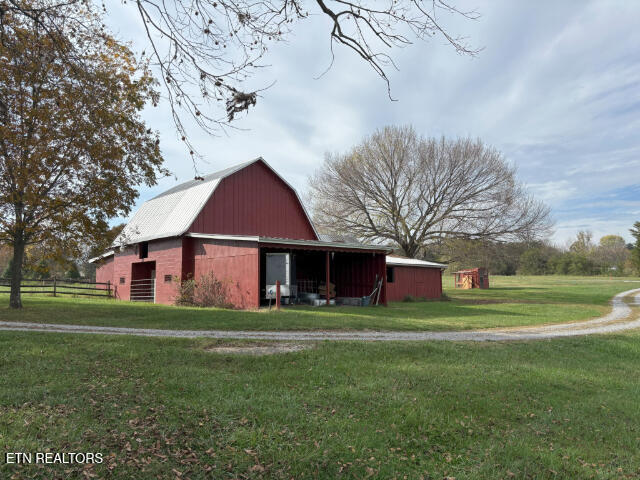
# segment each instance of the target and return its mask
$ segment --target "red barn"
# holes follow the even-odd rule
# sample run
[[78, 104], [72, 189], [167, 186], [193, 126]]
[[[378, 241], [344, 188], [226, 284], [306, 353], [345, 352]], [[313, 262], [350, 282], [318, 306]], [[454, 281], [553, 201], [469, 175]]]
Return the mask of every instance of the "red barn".
[[406, 296], [431, 299], [442, 297], [442, 272], [448, 266], [443, 264], [396, 256], [390, 254], [387, 258], [387, 301], [402, 301]]
[[362, 297], [371, 293], [377, 281], [381, 280], [380, 303], [387, 304], [386, 255], [391, 250], [387, 247], [363, 244], [318, 234], [296, 191], [262, 159], [254, 160], [179, 185], [144, 203], [114, 242], [114, 249], [93, 260], [99, 263], [96, 274], [97, 282], [110, 282], [115, 286], [117, 298], [171, 304], [176, 294], [176, 279], [197, 278], [210, 270], [229, 287], [230, 301], [238, 308], [257, 308], [270, 294], [276, 278], [283, 284], [283, 297], [298, 292], [316, 292], [325, 297]]

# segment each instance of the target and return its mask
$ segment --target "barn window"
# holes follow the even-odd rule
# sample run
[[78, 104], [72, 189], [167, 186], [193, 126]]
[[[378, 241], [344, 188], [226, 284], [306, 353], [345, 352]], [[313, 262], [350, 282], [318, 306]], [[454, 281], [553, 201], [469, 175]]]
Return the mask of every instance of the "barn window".
[[164, 279], [165, 283], [170, 283], [172, 280], [172, 276], [170, 275], [164, 275]]
[[139, 258], [142, 259], [147, 258], [148, 256], [148, 242], [141, 242], [139, 245]]
[[392, 267], [387, 267], [387, 283], [394, 283], [395, 276], [394, 275], [394, 268]]
[[121, 284], [125, 284], [125, 277], [120, 277], [119, 279], [119, 283]]

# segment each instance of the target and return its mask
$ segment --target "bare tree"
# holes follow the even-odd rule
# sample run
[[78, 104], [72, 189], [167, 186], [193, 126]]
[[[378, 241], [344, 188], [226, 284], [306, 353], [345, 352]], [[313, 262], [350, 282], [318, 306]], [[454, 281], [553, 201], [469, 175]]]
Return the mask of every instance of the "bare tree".
[[548, 207], [533, 198], [517, 180], [515, 171], [498, 151], [485, 145], [479, 140], [422, 138], [410, 127], [386, 127], [367, 138], [346, 154], [328, 155], [323, 166], [310, 179], [312, 207], [317, 224], [322, 230], [347, 231], [369, 241], [397, 244], [407, 256], [414, 257], [431, 242], [445, 238], [490, 239], [495, 241], [524, 240], [530, 241], [547, 235], [551, 227]]
[[[132, 0], [126, 3], [142, 19], [149, 46], [145, 54], [150, 56], [163, 83], [166, 97], [169, 101], [177, 131], [192, 153], [195, 149], [189, 140], [185, 119], [192, 119], [207, 132], [215, 133], [229, 125], [236, 115], [256, 104], [257, 91], [244, 91], [242, 85], [246, 79], [264, 66], [262, 62], [270, 44], [287, 39], [293, 24], [315, 14], [327, 16], [330, 20], [329, 38], [332, 56], [334, 45], [340, 45], [353, 51], [389, 85], [387, 69], [395, 67], [389, 53], [393, 48], [409, 45], [414, 41], [435, 37], [444, 38], [459, 54], [474, 55], [479, 51], [467, 45], [464, 39], [448, 33], [441, 20], [445, 13], [470, 19], [478, 18], [476, 11], [462, 11], [442, 0], [317, 0], [303, 3], [299, 0]], [[7, 13], [27, 17], [51, 30], [64, 23], [68, 24], [68, 9], [97, 9], [99, 0], [0, 0], [0, 24]], [[85, 26], [77, 21], [72, 27], [80, 32]], [[211, 106], [225, 105], [225, 115]], [[102, 8], [108, 15], [110, 6], [103, 2]]]

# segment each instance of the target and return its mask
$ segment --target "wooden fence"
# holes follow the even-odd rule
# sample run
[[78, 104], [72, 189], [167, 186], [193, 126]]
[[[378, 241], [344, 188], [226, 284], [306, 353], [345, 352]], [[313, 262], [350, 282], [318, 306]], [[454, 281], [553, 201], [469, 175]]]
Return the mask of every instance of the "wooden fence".
[[[56, 296], [62, 295], [81, 296], [100, 297], [111, 298], [113, 295], [113, 288], [110, 282], [94, 282], [83, 280], [53, 278], [39, 280], [23, 279], [21, 283], [21, 294], [42, 294]], [[0, 294], [10, 294], [10, 279], [4, 278], [0, 278]]]

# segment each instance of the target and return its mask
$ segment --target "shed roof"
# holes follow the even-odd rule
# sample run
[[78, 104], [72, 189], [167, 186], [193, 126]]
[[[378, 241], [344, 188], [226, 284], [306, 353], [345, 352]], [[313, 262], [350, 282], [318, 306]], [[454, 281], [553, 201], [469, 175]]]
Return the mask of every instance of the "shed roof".
[[320, 248], [332, 250], [374, 251], [386, 253], [392, 251], [392, 247], [380, 245], [368, 245], [355, 241], [351, 242], [339, 241], [330, 241], [323, 238], [316, 240], [291, 239], [246, 235], [233, 235], [215, 234], [197, 233], [189, 232], [184, 236], [195, 238], [217, 240], [225, 240], [255, 242], [264, 245], [286, 245], [294, 249], [298, 248], [303, 249], [306, 247], [315, 248]]
[[392, 255], [388, 255], [386, 259], [387, 265], [396, 266], [409, 266], [429, 268], [438, 268], [443, 269], [447, 268], [447, 265], [439, 263], [409, 258], [396, 256]]
[[467, 274], [479, 272], [487, 270], [483, 267], [477, 267], [475, 268], [468, 269], [464, 269], [454, 272], [451, 273], [455, 274]]
[[145, 203], [139, 208], [120, 234], [114, 241], [113, 245], [118, 246], [183, 235], [189, 228], [223, 179], [257, 162], [261, 162], [265, 165], [294, 191], [315, 233], [315, 228], [295, 189], [270, 166], [262, 157], [253, 160], [241, 163], [205, 176], [202, 180], [191, 180], [178, 185], [158, 195]]
[[95, 257], [89, 259], [87, 263], [94, 263], [100, 260], [102, 260], [109, 257], [114, 255], [116, 251], [112, 250], [108, 250], [102, 254]]
[[319, 240], [327, 242], [340, 243], [346, 243], [357, 244], [361, 243], [356, 237], [338, 234], [328, 233], [320, 233], [319, 236]]

